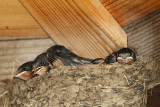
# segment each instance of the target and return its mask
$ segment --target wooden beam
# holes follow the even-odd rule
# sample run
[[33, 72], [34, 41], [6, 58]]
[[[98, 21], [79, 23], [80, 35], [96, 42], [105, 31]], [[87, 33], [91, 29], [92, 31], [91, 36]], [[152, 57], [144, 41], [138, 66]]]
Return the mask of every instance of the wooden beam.
[[21, 2], [26, 8], [34, 17], [41, 25], [43, 28], [58, 44], [65, 45], [65, 46], [81, 56], [88, 57], [88, 58], [107, 57], [105, 56], [114, 51], [115, 51], [120, 48], [128, 46], [127, 45], [127, 36], [126, 34], [120, 26], [112, 16], [103, 6], [100, 2], [99, 0], [46, 0], [48, 1], [42, 0], [20, 0]]
[[21, 26], [0, 26], [0, 37], [3, 36], [40, 36], [49, 37], [47, 35], [42, 29], [39, 25], [35, 26], [27, 25], [29, 26], [25, 26], [19, 25]]
[[29, 14], [18, 0], [0, 0], [0, 36], [47, 36], [47, 35], [37, 22], [33, 19], [33, 17]]
[[125, 26], [144, 16], [157, 9], [160, 8], [160, 0], [100, 0], [100, 1], [106, 8], [114, 17], [121, 26]]

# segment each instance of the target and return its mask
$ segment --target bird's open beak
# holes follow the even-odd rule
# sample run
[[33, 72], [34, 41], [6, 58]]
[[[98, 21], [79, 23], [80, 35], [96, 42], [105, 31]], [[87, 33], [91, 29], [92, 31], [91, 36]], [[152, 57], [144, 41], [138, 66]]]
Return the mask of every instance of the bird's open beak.
[[20, 78], [24, 80], [28, 80], [32, 78], [33, 78], [32, 73], [32, 71], [24, 71], [14, 76], [15, 77]]
[[37, 73], [41, 71], [42, 66], [41, 66], [37, 68], [32, 72], [32, 74], [33, 76], [37, 74]]
[[104, 61], [102, 61], [97, 65], [102, 66], [103, 66], [108, 64]]

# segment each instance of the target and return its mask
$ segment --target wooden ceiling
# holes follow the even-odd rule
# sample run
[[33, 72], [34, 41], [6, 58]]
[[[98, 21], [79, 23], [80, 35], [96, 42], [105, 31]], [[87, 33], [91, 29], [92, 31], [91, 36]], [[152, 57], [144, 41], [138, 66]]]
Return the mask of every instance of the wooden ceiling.
[[41, 25], [53, 40], [55, 40], [57, 44], [60, 44], [65, 46], [74, 52], [81, 56], [83, 56], [89, 58], [105, 57], [110, 53], [119, 49], [119, 48], [126, 47], [127, 45], [127, 36], [126, 34], [113, 17], [104, 7], [98, 0], [73, 0], [75, 1], [67, 0], [46, 0], [48, 1], [40, 0], [20, 0], [22, 3], [30, 12]]
[[[90, 58], [104, 57], [110, 53], [123, 47], [127, 47], [127, 36], [121, 27], [125, 26], [153, 11], [160, 7], [160, 0], [46, 0], [48, 1], [40, 0], [0, 0], [0, 36], [47, 36], [47, 34], [54, 39], [57, 43], [65, 46], [70, 49], [74, 52], [82, 56]], [[35, 22], [34, 17], [36, 20]]]
[[[47, 35], [44, 31], [24, 8], [19, 2], [18, 0], [0, 0], [0, 36], [36, 36]], [[113, 16], [121, 26], [125, 26], [131, 23], [149, 13], [159, 8], [160, 8], [160, 0], [99, 0], [105, 7]]]
[[39, 25], [33, 18], [25, 9], [22, 5], [18, 0], [0, 0], [0, 36], [39, 36], [46, 35], [46, 34]]
[[113, 16], [121, 26], [125, 26], [140, 18], [153, 11], [159, 8], [160, 8], [160, 0], [100, 0], [100, 1], [105, 7]]

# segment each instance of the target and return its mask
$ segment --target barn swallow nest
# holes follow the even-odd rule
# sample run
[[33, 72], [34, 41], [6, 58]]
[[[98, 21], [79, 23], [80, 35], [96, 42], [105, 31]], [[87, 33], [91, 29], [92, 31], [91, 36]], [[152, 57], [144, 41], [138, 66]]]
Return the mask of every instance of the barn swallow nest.
[[158, 66], [154, 60], [147, 58], [139, 58], [134, 64], [127, 65], [116, 63], [103, 66], [93, 65], [74, 66], [62, 67], [53, 70], [49, 73], [43, 76], [40, 76], [27, 81], [24, 81], [19, 79], [15, 79], [11, 82], [5, 87], [5, 91], [1, 94], [0, 103], [0, 107], [7, 105], [7, 107], [142, 107], [146, 105], [146, 97], [147, 99], [146, 93], [147, 89], [150, 89], [159, 84], [160, 75], [160, 71]]

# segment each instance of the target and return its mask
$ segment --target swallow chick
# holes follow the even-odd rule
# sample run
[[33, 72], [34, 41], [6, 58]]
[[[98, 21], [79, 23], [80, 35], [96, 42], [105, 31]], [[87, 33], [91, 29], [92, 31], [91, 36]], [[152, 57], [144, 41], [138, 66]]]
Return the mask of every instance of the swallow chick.
[[41, 54], [34, 59], [36, 60], [34, 60], [32, 65], [33, 67], [32, 73], [33, 77], [34, 77], [38, 75], [43, 75], [48, 72], [50, 71], [51, 67], [50, 68], [49, 63], [46, 56], [46, 53], [43, 53]]
[[47, 57], [49, 62], [52, 63], [53, 63], [53, 61], [58, 59], [61, 60], [64, 65], [64, 66], [75, 65], [81, 65], [81, 61], [80, 63], [77, 58], [76, 60], [75, 57], [78, 56], [63, 46], [61, 45], [55, 45], [51, 47], [47, 50]]
[[117, 62], [116, 52], [115, 54], [115, 52], [111, 54], [105, 58], [104, 62], [107, 64], [109, 64]]
[[113, 53], [109, 55], [100, 63], [98, 65], [102, 66], [105, 65], [117, 62], [117, 59], [115, 51], [114, 53]]
[[117, 59], [118, 63], [128, 64], [132, 63], [136, 61], [136, 52], [129, 48], [123, 48], [118, 51], [117, 52]]
[[98, 62], [95, 62], [101, 58], [97, 59], [99, 58], [95, 59], [92, 59], [81, 57], [72, 52], [68, 49], [65, 47], [61, 45], [55, 45], [51, 47], [47, 50], [47, 57], [49, 62], [52, 63], [54, 60], [59, 59], [61, 60], [65, 67], [66, 66], [75, 65], [75, 66], [79, 65], [88, 64], [95, 64]]
[[17, 72], [18, 73], [14, 76], [24, 80], [28, 80], [32, 78], [33, 78], [32, 71], [32, 67], [33, 61], [28, 61], [30, 62], [27, 62], [23, 64], [18, 68]]

